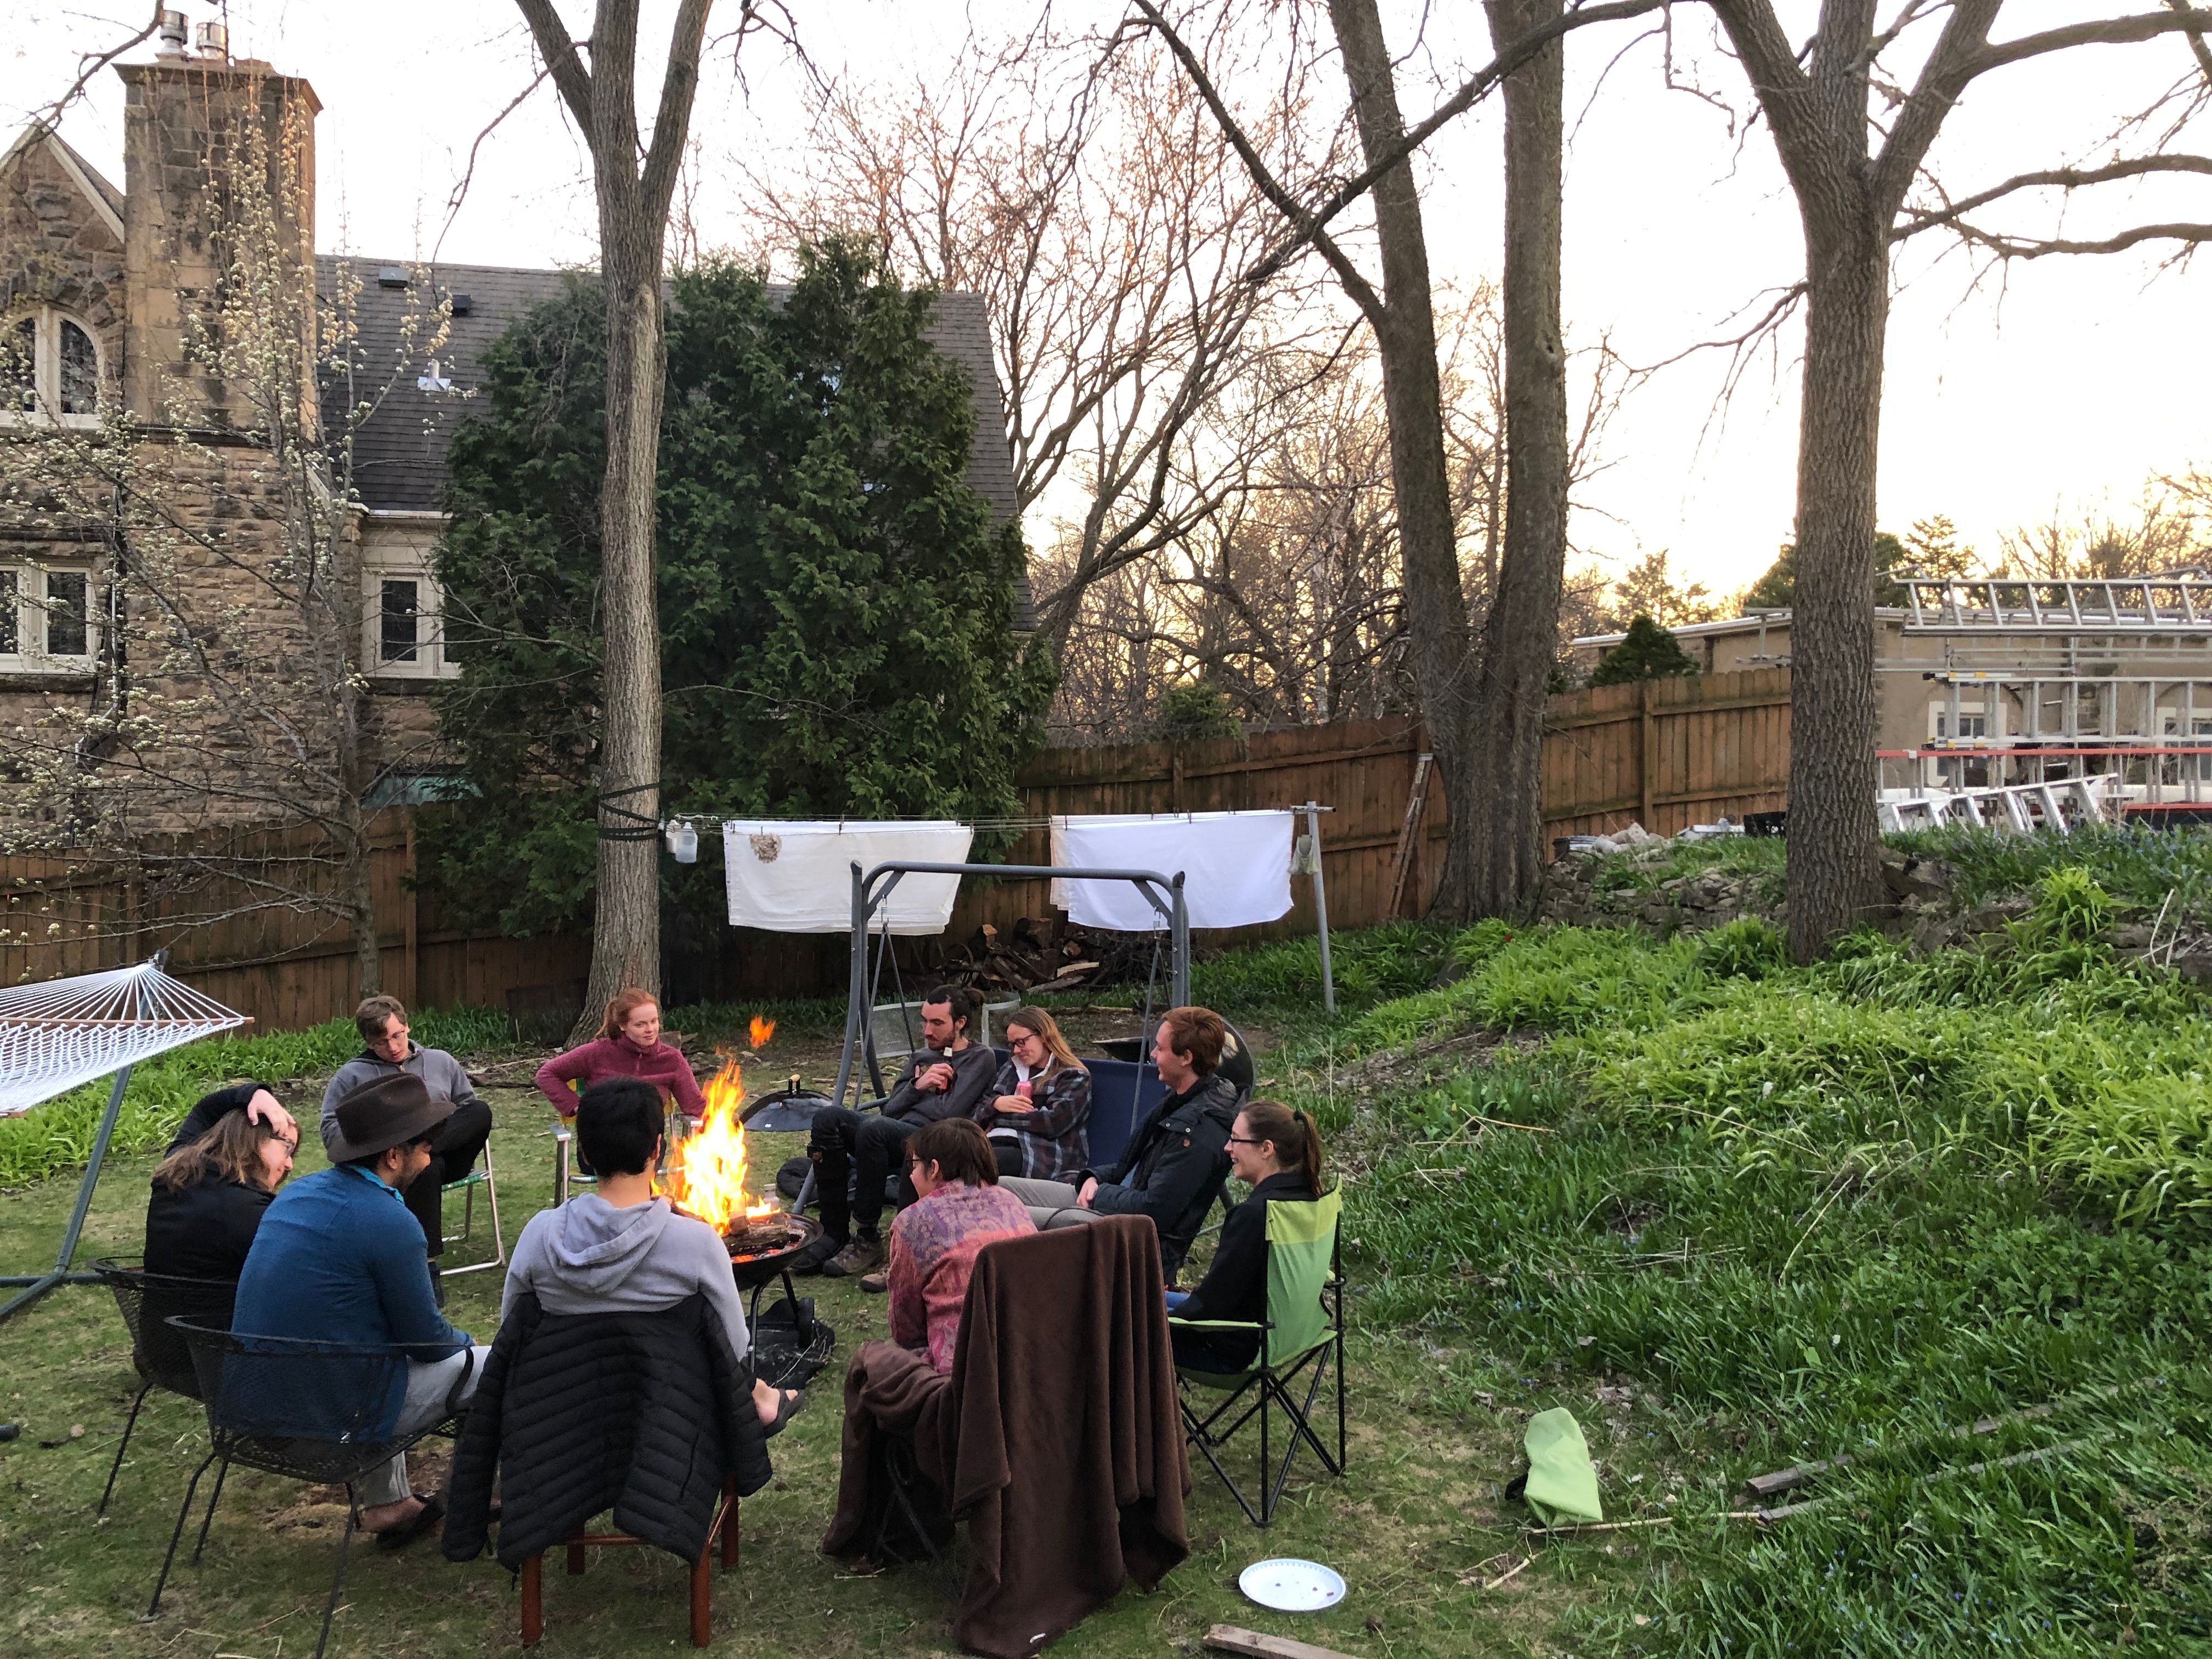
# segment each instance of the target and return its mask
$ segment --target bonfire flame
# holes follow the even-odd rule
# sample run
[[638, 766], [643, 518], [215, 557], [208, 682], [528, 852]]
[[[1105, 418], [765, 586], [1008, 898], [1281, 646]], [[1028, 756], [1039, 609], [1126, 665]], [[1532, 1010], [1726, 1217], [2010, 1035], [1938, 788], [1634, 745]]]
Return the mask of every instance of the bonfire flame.
[[772, 1037], [776, 1028], [775, 1021], [756, 1015], [751, 1018], [750, 1024], [750, 1048], [757, 1051], [765, 1045]]
[[[748, 1202], [745, 1190], [748, 1161], [745, 1138], [738, 1115], [747, 1095], [739, 1073], [739, 1060], [731, 1056], [703, 1089], [707, 1109], [700, 1128], [679, 1143], [664, 1180], [668, 1197], [678, 1206], [725, 1233], [751, 1221], [779, 1213], [779, 1206], [771, 1201]], [[763, 1022], [754, 1020], [757, 1034]]]

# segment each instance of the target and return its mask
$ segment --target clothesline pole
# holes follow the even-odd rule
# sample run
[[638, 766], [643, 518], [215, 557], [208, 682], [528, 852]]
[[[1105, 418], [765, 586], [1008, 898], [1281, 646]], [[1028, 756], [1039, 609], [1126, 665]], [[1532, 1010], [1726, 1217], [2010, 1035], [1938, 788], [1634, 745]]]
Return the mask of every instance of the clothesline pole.
[[0, 1285], [20, 1285], [28, 1286], [0, 1307], [0, 1321], [60, 1284], [93, 1282], [98, 1275], [69, 1272], [118, 1115], [132, 1067], [127, 1064], [115, 1074], [107, 1104], [100, 1121], [88, 1164], [53, 1269], [46, 1274], [32, 1276], [0, 1276]]
[[1319, 953], [1325, 1013], [1333, 1018], [1336, 1012], [1331, 963], [1329, 932], [1322, 862], [1322, 851], [1319, 818], [1321, 809], [1317, 802], [1310, 800], [1297, 810], [1305, 813], [1312, 854], [1311, 878], [1318, 931]]

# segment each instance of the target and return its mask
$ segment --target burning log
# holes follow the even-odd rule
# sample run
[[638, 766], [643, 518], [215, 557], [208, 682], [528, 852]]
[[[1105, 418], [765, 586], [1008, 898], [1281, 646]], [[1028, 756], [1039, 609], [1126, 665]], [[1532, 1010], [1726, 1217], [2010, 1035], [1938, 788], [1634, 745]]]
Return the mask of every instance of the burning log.
[[[749, 1164], [744, 1132], [740, 1119], [746, 1092], [740, 1073], [740, 1058], [732, 1055], [702, 1089], [707, 1108], [698, 1130], [680, 1140], [672, 1151], [661, 1184], [675, 1206], [705, 1221], [727, 1237], [736, 1231], [784, 1214], [773, 1200], [750, 1201], [745, 1188]], [[773, 1034], [773, 1023], [755, 1018], [751, 1032], [756, 1048]]]

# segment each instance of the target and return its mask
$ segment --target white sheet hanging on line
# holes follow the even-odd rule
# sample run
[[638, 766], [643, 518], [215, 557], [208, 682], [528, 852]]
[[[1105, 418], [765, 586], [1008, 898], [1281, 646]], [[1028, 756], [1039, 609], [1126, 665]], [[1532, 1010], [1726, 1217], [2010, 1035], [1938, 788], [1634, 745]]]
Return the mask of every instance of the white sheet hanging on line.
[[[730, 925], [781, 933], [847, 933], [852, 926], [851, 864], [859, 862], [864, 873], [881, 863], [900, 861], [956, 863], [965, 862], [974, 831], [956, 822], [732, 821], [722, 824]], [[875, 928], [906, 936], [940, 933], [947, 925], [960, 880], [957, 875], [908, 874], [902, 877], [875, 920]]]
[[[1288, 811], [1121, 816], [1064, 816], [1051, 820], [1052, 859], [1054, 866], [1149, 870], [1171, 877], [1181, 870], [1190, 924], [1194, 928], [1232, 927], [1273, 921], [1291, 909], [1290, 867], [1294, 816]], [[1167, 926], [1139, 889], [1126, 881], [1055, 880], [1052, 897], [1077, 925], [1125, 931], [1150, 931]]]

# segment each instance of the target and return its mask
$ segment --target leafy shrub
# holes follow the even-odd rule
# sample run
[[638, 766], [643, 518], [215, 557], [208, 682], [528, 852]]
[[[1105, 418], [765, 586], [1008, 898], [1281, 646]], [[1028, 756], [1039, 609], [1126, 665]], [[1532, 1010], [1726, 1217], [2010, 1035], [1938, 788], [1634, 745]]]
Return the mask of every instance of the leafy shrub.
[[[1452, 961], [1453, 931], [1419, 921], [1395, 921], [1378, 927], [1332, 935], [1332, 967], [1340, 1007], [1359, 1008], [1383, 1000], [1409, 995], [1427, 988]], [[1322, 996], [1318, 940], [1309, 936], [1225, 951], [1192, 964], [1192, 996], [1200, 1005], [1226, 1009], [1304, 1009], [1318, 1006]]]
[[1700, 970], [1714, 977], [1760, 978], [1790, 965], [1786, 933], [1757, 917], [1746, 917], [1707, 932], [1697, 942], [1695, 959]]
[[1968, 908], [1992, 899], [2034, 891], [2045, 873], [2060, 869], [2083, 870], [2118, 901], [2154, 911], [2171, 896], [2180, 912], [2200, 916], [2212, 915], [2212, 836], [2193, 828], [2160, 829], [2130, 823], [2119, 825], [2084, 825], [2067, 834], [2020, 835], [1959, 826], [1903, 833], [1888, 838], [1891, 844], [1921, 855], [1945, 860], [1959, 872], [1955, 897]]

